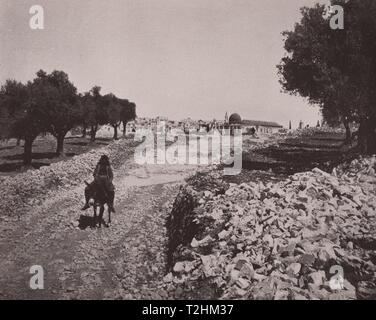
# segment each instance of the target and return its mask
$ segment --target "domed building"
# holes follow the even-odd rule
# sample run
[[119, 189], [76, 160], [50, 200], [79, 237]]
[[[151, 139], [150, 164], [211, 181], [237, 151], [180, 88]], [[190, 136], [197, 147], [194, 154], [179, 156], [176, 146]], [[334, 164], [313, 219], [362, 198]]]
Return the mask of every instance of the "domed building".
[[232, 125], [240, 125], [242, 122], [242, 120], [239, 114], [235, 113], [234, 113], [230, 115], [229, 120], [229, 124]]
[[241, 129], [244, 134], [265, 133], [274, 133], [279, 132], [277, 131], [284, 127], [277, 123], [268, 121], [248, 120], [242, 120], [239, 114], [234, 113], [229, 116], [228, 122], [225, 120], [233, 133], [233, 129]]

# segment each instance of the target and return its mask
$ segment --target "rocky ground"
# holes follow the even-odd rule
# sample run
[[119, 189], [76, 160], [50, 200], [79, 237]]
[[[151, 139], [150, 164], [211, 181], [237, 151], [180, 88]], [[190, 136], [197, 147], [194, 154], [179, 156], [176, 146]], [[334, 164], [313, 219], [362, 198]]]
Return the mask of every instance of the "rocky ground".
[[[21, 174], [14, 179], [2, 180], [1, 188], [8, 191], [17, 185], [26, 193], [31, 192], [31, 196], [25, 198], [15, 194], [8, 195], [0, 202], [3, 206], [10, 201], [17, 206], [17, 210], [7, 205], [7, 211], [2, 211], [0, 227], [0, 299], [121, 299], [150, 298], [154, 299], [167, 298], [168, 294], [163, 284], [163, 278], [166, 273], [166, 236], [165, 221], [169, 211], [169, 205], [179, 190], [179, 185], [196, 169], [188, 166], [137, 166], [133, 159], [134, 144], [127, 140], [121, 140], [108, 147], [93, 151], [63, 163], [56, 163], [47, 168]], [[84, 178], [89, 180], [92, 168], [101, 153], [109, 154], [115, 168], [116, 204], [117, 212], [113, 216], [110, 228], [91, 229], [93, 211], [81, 212], [80, 208], [83, 204]], [[45, 289], [34, 291], [29, 288], [30, 270], [31, 265], [42, 265], [45, 273]], [[59, 177], [59, 182], [51, 184], [47, 197], [40, 192], [53, 177]], [[29, 185], [30, 181], [35, 184], [35, 190], [28, 191]], [[107, 212], [103, 218], [107, 219]]]
[[[32, 154], [33, 158], [32, 167], [37, 169], [58, 162], [68, 160], [74, 156], [82, 154], [94, 149], [101, 148], [113, 142], [113, 138], [101, 133], [95, 142], [91, 142], [89, 137], [83, 138], [80, 136], [76, 136], [68, 135], [65, 139], [64, 149], [65, 157], [56, 157], [56, 140], [52, 135], [41, 136], [34, 140]], [[24, 171], [23, 162], [24, 147], [22, 141], [18, 147], [16, 139], [11, 139], [8, 141], [0, 141], [0, 177], [9, 176], [15, 176]]]
[[[257, 180], [257, 171], [252, 172], [256, 175], [242, 183], [228, 183], [220, 172], [211, 171], [204, 175], [196, 175], [179, 194], [172, 212], [169, 237], [170, 255], [169, 266], [171, 271], [164, 279], [185, 293], [182, 298], [203, 298], [202, 294], [212, 299], [376, 299], [376, 157], [357, 159], [346, 165], [340, 165], [329, 174], [317, 168], [287, 177], [279, 176], [278, 182], [274, 173]], [[205, 284], [205, 290], [196, 290]]]
[[[328, 172], [316, 168], [292, 175], [272, 171], [244, 170], [240, 176], [225, 177], [220, 169], [175, 165], [136, 165], [133, 158], [136, 144], [130, 139], [123, 139], [109, 145], [40, 169], [21, 173], [13, 177], [2, 177], [0, 183], [0, 299], [242, 299], [376, 299], [376, 293], [376, 196], [376, 157], [360, 158], [343, 164]], [[92, 211], [82, 212], [84, 181], [89, 179], [100, 154], [109, 155], [115, 169], [116, 211], [109, 228], [93, 229]], [[45, 290], [35, 290], [29, 288], [31, 265], [41, 265], [45, 272]], [[277, 147], [281, 137], [266, 139], [260, 138], [244, 142], [248, 150], [256, 150], [265, 145]]]

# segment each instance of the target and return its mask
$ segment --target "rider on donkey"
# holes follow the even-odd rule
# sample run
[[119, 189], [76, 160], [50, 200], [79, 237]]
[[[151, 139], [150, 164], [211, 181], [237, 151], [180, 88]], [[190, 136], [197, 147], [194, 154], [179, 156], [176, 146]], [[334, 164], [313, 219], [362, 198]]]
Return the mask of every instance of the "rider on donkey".
[[112, 212], [115, 212], [114, 207], [114, 202], [115, 190], [114, 186], [112, 182], [113, 178], [113, 172], [109, 160], [108, 156], [102, 155], [98, 163], [97, 164], [93, 174], [95, 180], [85, 188], [85, 199], [86, 201], [84, 207], [80, 210], [85, 210], [89, 208], [89, 204], [90, 198], [92, 198], [96, 190], [102, 188], [102, 191], [106, 193], [109, 200], [109, 206]]

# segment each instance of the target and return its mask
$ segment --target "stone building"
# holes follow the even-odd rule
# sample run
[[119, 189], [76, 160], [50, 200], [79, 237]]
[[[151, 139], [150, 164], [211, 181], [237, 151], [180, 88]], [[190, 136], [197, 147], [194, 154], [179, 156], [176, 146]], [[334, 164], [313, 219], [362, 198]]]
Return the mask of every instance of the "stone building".
[[279, 131], [279, 130], [283, 128], [283, 126], [275, 122], [266, 121], [252, 120], [247, 120], [241, 119], [240, 115], [236, 113], [233, 113], [229, 118], [228, 123], [230, 127], [230, 128], [237, 129], [242, 129], [243, 134], [260, 133], [275, 133]]

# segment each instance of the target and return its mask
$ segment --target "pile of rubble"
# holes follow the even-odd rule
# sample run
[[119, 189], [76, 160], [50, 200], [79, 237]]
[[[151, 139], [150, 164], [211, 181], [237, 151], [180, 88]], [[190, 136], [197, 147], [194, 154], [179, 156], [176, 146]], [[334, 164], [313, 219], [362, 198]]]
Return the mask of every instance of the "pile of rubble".
[[190, 186], [183, 191], [190, 192], [198, 204], [194, 211], [195, 217], [190, 227], [195, 227], [196, 233], [189, 244], [181, 243], [174, 252], [171, 272], [165, 278], [166, 282], [179, 288], [194, 284], [205, 283], [213, 288], [216, 295], [207, 298], [241, 299], [376, 299], [376, 157], [353, 160], [350, 164], [339, 166], [330, 174], [317, 169], [307, 172], [296, 174], [280, 182], [230, 184], [225, 192], [195, 190]]
[[0, 194], [2, 195], [0, 201], [0, 213], [3, 215], [22, 215], [29, 206], [37, 205], [50, 194], [57, 192], [58, 189], [65, 188], [69, 188], [83, 184], [85, 179], [92, 179], [91, 175], [101, 155], [105, 154], [109, 156], [113, 165], [121, 164], [124, 156], [131, 154], [133, 149], [129, 148], [136, 143], [131, 140], [127, 140], [119, 140], [103, 148], [95, 149], [83, 154], [75, 156], [68, 160], [55, 163], [48, 166], [44, 166], [37, 170], [30, 170], [11, 177], [5, 177], [0, 180]]
[[243, 136], [243, 150], [246, 151], [261, 149], [265, 149], [265, 148], [273, 146], [277, 146], [282, 136], [279, 134], [262, 134], [264, 135], [254, 137], [248, 136]]

